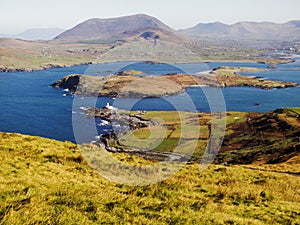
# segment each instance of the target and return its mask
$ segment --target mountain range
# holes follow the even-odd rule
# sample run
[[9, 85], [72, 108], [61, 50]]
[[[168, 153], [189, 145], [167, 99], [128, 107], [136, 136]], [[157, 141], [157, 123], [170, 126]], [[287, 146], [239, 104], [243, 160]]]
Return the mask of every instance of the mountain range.
[[291, 40], [300, 39], [300, 20], [295, 21], [291, 21], [283, 24], [268, 22], [260, 22], [262, 23], [254, 22], [240, 22], [232, 25], [228, 25], [223, 23], [218, 22], [212, 23], [201, 23], [191, 28], [181, 30], [179, 31], [187, 35], [194, 36], [204, 38], [232, 39], [246, 39], [277, 40], [282, 40], [287, 39]]
[[211, 39], [238, 40], [293, 40], [300, 39], [300, 20], [296, 20], [280, 24], [271, 22], [240, 22], [230, 25], [218, 22], [210, 23], [200, 23], [192, 28], [177, 30], [173, 29], [156, 18], [143, 14], [137, 14], [135, 15], [105, 19], [94, 18], [83, 22], [70, 29], [66, 30], [53, 28], [49, 29], [31, 29], [17, 35], [0, 35], [0, 37], [12, 37], [27, 40], [49, 40], [53, 39], [57, 41], [71, 42], [75, 41], [108, 40], [110, 41], [119, 40], [159, 39], [174, 42], [180, 42], [194, 38], [203, 39], [207, 38]]

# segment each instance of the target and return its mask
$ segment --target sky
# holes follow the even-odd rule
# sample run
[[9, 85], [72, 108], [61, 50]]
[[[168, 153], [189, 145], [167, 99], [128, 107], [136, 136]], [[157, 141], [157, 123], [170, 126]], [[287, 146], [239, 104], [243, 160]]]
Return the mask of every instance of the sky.
[[261, 22], [266, 21], [283, 23], [292, 20], [300, 20], [300, 0], [83, 0], [0, 0], [0, 34], [15, 34], [31, 28], [59, 28], [68, 29], [79, 23], [91, 18], [109, 18], [142, 13], [156, 17], [169, 26], [175, 29], [189, 28], [201, 22], [221, 22], [231, 24], [242, 21], [252, 21]]

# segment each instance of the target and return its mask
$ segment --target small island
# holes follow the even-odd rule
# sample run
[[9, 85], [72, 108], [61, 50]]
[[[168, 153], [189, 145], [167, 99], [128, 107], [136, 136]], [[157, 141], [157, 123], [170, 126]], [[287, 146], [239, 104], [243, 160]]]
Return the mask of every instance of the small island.
[[185, 92], [187, 88], [198, 87], [228, 87], [243, 86], [254, 87], [264, 89], [285, 88], [298, 86], [298, 84], [294, 82], [290, 82], [267, 80], [258, 77], [244, 76], [240, 75], [240, 73], [247, 72], [255, 72], [264, 71], [264, 69], [240, 67], [219, 67], [209, 72], [195, 75], [185, 74], [171, 74], [152, 76], [139, 76], [142, 72], [140, 73], [136, 71], [126, 71], [120, 72], [106, 76], [94, 76], [75, 74], [69, 75], [50, 85], [53, 87], [67, 89], [71, 92], [78, 95], [101, 97], [139, 98], [150, 97], [160, 97], [177, 95]]

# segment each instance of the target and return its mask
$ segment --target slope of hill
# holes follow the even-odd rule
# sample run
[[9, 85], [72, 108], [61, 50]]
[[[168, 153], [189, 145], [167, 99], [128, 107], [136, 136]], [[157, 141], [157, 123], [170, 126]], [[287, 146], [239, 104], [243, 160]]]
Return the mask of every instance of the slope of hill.
[[[0, 53], [1, 57], [0, 62], [0, 72], [28, 71], [39, 70], [56, 67], [66, 67], [75, 65], [88, 64], [93, 61], [103, 52], [108, 51], [111, 46], [103, 44], [104, 45], [92, 45], [84, 44], [80, 45], [76, 43], [74, 44], [67, 44], [51, 43], [48, 41], [27, 41], [18, 39], [8, 38], [0, 38]], [[87, 51], [87, 49], [93, 49], [93, 51]]]
[[289, 161], [294, 157], [299, 159], [300, 155], [300, 146], [299, 142], [300, 126], [300, 108], [292, 108], [290, 109], [279, 109], [272, 112], [263, 114], [259, 113], [249, 113], [244, 116], [245, 120], [244, 122], [232, 123], [227, 126], [228, 131], [223, 144], [220, 155], [217, 157], [221, 161], [226, 161], [237, 164], [249, 164], [253, 163], [268, 164], [275, 164]]
[[300, 37], [300, 21], [292, 21], [285, 23], [281, 24], [268, 22], [260, 22], [262, 23], [254, 22], [241, 22], [231, 25], [220, 23], [201, 23], [192, 28], [181, 30], [181, 32], [191, 35], [201, 37], [221, 38], [234, 39], [263, 39], [272, 40], [285, 39], [292, 40], [296, 39]]
[[157, 19], [153, 17], [147, 15], [141, 14], [135, 15], [116, 18], [106, 19], [90, 19], [84, 22], [79, 24], [73, 28], [59, 35], [54, 39], [59, 40], [94, 40], [103, 39], [101, 40], [124, 38], [137, 37], [146, 38], [144, 39], [151, 38], [161, 39], [167, 38], [171, 40], [176, 39], [182, 39], [181, 35], [176, 33], [176, 31], [172, 29]]
[[[0, 133], [0, 156], [1, 160], [0, 175], [0, 224], [20, 224], [24, 225], [35, 224], [193, 224], [299, 224], [300, 198], [299, 190], [300, 186], [299, 178], [283, 174], [256, 171], [247, 169], [240, 166], [211, 166], [206, 170], [200, 172], [198, 164], [187, 165], [174, 176], [169, 178], [162, 182], [150, 186], [134, 187], [114, 183], [106, 180], [88, 166], [78, 147], [70, 143], [62, 142], [16, 134]], [[113, 155], [123, 162], [125, 166], [135, 165], [143, 170], [145, 164], [150, 163], [135, 157], [117, 154]], [[115, 168], [109, 168], [112, 173]]]
[[41, 46], [41, 43], [28, 41], [24, 40], [17, 39], [13, 38], [0, 38], [0, 48], [1, 50], [12, 49], [27, 49]]
[[27, 30], [13, 37], [24, 40], [51, 40], [57, 36], [65, 31], [64, 29], [54, 28], [35, 28], [37, 29], [33, 29]]
[[228, 25], [219, 22], [216, 22], [212, 23], [200, 23], [194, 27], [180, 30], [180, 32], [183, 32], [190, 35], [204, 36], [207, 35], [218, 35], [218, 34], [226, 32], [227, 28], [228, 30]]

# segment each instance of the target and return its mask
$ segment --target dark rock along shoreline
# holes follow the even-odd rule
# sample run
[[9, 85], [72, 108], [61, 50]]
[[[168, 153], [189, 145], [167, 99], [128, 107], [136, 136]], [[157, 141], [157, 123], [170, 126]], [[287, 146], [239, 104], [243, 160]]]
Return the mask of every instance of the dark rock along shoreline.
[[11, 68], [3, 67], [5, 68], [0, 68], [0, 72], [6, 73], [17, 72], [26, 72], [41, 71], [49, 69], [60, 68], [66, 68], [76, 66], [85, 65], [89, 65], [94, 64], [91, 62], [87, 62], [83, 63], [79, 63], [70, 65], [57, 65], [49, 64], [40, 68], [30, 68], [32, 69], [26, 68]]
[[[108, 132], [108, 133], [100, 135], [100, 139], [96, 144], [104, 147], [106, 151], [114, 153], [126, 153], [132, 155], [138, 156], [148, 160], [161, 161], [166, 160], [170, 161], [183, 162], [187, 162], [189, 159], [189, 157], [180, 154], [164, 152], [160, 152], [152, 150], [136, 149], [131, 149], [121, 145], [118, 138], [119, 135], [125, 135], [128, 131], [133, 130], [155, 126], [157, 125], [157, 122], [143, 117], [143, 112], [133, 115], [127, 114], [115, 108], [111, 109], [107, 107], [99, 108], [93, 108], [88, 108], [85, 113], [88, 118], [100, 118], [100, 119], [108, 122], [112, 126], [118, 126], [123, 128], [119, 130], [113, 129]], [[114, 143], [112, 147], [110, 144]]]

